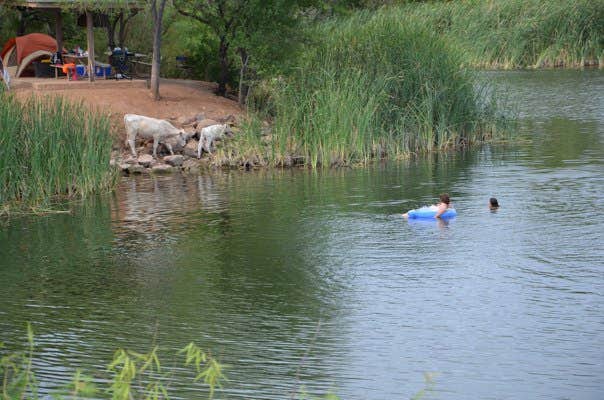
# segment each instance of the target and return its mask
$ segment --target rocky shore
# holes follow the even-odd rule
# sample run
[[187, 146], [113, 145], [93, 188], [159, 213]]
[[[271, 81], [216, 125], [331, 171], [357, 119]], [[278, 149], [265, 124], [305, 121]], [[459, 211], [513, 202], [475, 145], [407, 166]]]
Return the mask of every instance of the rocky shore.
[[[171, 123], [189, 132], [190, 136], [185, 146], [181, 148], [174, 148], [174, 154], [169, 154], [166, 147], [160, 144], [157, 159], [150, 154], [152, 149], [152, 141], [142, 141], [137, 148], [137, 157], [132, 156], [124, 145], [112, 153], [110, 164], [118, 168], [123, 175], [146, 174], [164, 174], [178, 172], [197, 173], [210, 168], [212, 154], [204, 153], [200, 159], [196, 158], [199, 141], [199, 132], [205, 127], [217, 124], [228, 124], [234, 127], [239, 127], [239, 121], [231, 114], [218, 118], [212, 119], [206, 118], [204, 114], [198, 114], [191, 117], [172, 119]], [[221, 145], [219, 140], [216, 144]]]

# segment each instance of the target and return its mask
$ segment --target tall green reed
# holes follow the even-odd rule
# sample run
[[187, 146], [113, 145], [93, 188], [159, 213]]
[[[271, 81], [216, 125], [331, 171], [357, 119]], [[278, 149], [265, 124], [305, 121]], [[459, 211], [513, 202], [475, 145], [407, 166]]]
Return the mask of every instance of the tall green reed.
[[31, 97], [21, 102], [11, 94], [0, 91], [0, 204], [5, 212], [11, 209], [36, 208], [49, 207], [62, 200], [85, 196], [94, 192], [107, 190], [113, 187], [117, 180], [117, 173], [109, 164], [112, 142], [108, 117], [90, 110], [81, 103], [72, 103], [60, 97]]
[[356, 163], [386, 156], [396, 157], [415, 152], [423, 152], [484, 141], [492, 137], [498, 122], [495, 110], [481, 98], [472, 72], [461, 67], [462, 59], [438, 36], [409, 18], [404, 18], [387, 8], [376, 13], [362, 12], [348, 18], [329, 21], [314, 28], [315, 46], [309, 49], [301, 58], [298, 69], [288, 78], [274, 81], [269, 104], [264, 106], [274, 124], [271, 144], [274, 157], [271, 162], [278, 165], [289, 155], [300, 156], [313, 167]]
[[553, 1], [531, 0], [464, 0], [452, 2], [430, 2], [391, 9], [396, 15], [415, 19], [433, 28], [447, 40], [456, 44], [464, 53], [465, 62], [475, 67], [498, 68], [551, 67], [557, 66], [578, 67], [589, 65], [597, 65], [604, 66], [604, 0], [557, 0]]

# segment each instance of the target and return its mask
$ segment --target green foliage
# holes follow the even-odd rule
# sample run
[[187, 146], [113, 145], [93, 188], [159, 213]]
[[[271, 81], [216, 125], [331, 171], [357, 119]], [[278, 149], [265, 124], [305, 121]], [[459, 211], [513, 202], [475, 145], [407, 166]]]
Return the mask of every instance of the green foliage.
[[[1, 400], [18, 399], [23, 399], [27, 393], [33, 396], [37, 396], [37, 384], [34, 373], [32, 370], [32, 357], [34, 349], [34, 338], [33, 331], [29, 322], [27, 325], [27, 341], [28, 345], [25, 351], [9, 353], [0, 358], [0, 376], [2, 380], [2, 389]], [[0, 341], [0, 351], [4, 346]]]
[[85, 196], [92, 193], [113, 188], [117, 181], [117, 171], [109, 165], [112, 142], [109, 130], [109, 121], [106, 116], [89, 110], [80, 103], [71, 103], [60, 97], [50, 97], [46, 98], [32, 97], [24, 101], [19, 101], [11, 94], [0, 91], [0, 204], [3, 208], [3, 212], [7, 212], [12, 208], [21, 209], [25, 208], [38, 209], [51, 206], [55, 203], [67, 199]]
[[99, 392], [98, 388], [92, 381], [92, 377], [83, 374], [81, 370], [78, 369], [74, 375], [73, 380], [56, 394], [54, 394], [53, 399], [62, 400], [84, 398], [94, 398]]
[[[199, 79], [207, 81], [214, 81], [218, 79], [218, 72], [219, 68], [217, 55], [218, 44], [218, 40], [215, 34], [206, 26], [197, 21], [187, 18], [180, 17], [169, 24], [163, 40], [162, 49], [162, 73], [166, 76], [180, 78]], [[190, 74], [177, 66], [176, 57], [184, 54], [188, 59], [188, 65], [191, 69]]]
[[185, 353], [185, 366], [193, 365], [195, 367], [197, 374], [194, 381], [198, 381], [202, 379], [209, 388], [210, 392], [209, 398], [213, 398], [214, 392], [217, 387], [222, 388], [221, 382], [227, 379], [223, 373], [224, 366], [217, 361], [192, 342], [185, 347], [178, 353]]
[[391, 10], [400, 16], [408, 15], [429, 26], [435, 27], [444, 38], [455, 43], [466, 52], [465, 61], [473, 66], [492, 68], [544, 67], [563, 66], [577, 67], [594, 64], [604, 65], [604, 0], [560, 0], [554, 1], [528, 0], [466, 0], [444, 3], [429, 3], [404, 7]]
[[432, 373], [426, 372], [424, 375], [425, 387], [413, 396], [412, 395], [411, 400], [419, 400], [424, 399], [426, 395], [434, 390], [436, 373]]
[[[284, 66], [289, 65], [288, 61], [302, 41], [301, 31], [297, 29], [301, 9], [314, 2], [309, 0], [222, 0], [211, 2], [200, 0], [174, 0], [174, 6], [180, 13], [193, 19], [209, 28], [216, 38], [215, 59], [219, 67], [217, 80], [219, 84], [218, 93], [222, 95], [226, 94], [227, 84], [233, 86], [240, 79], [249, 80], [248, 70], [252, 72], [251, 76], [268, 71], [282, 70]], [[240, 68], [239, 76], [233, 72]]]
[[[158, 346], [154, 346], [147, 354], [119, 348], [114, 354], [112, 362], [108, 365], [107, 370], [112, 376], [105, 380], [109, 386], [105, 391], [110, 394], [113, 400], [169, 400], [170, 373], [162, 373]], [[39, 399], [35, 374], [32, 367], [35, 346], [33, 328], [27, 323], [27, 347], [25, 351], [8, 352], [0, 341], [0, 353], [7, 354], [0, 358], [0, 378], [2, 382], [0, 400], [30, 399], [35, 400]], [[184, 354], [184, 367], [193, 367], [195, 374], [194, 383], [202, 379], [209, 390], [208, 398], [212, 399], [217, 388], [222, 388], [222, 381], [228, 381], [223, 372], [225, 366], [192, 342], [178, 352], [179, 356]], [[97, 384], [93, 383], [93, 379], [77, 369], [71, 382], [52, 394], [52, 398], [58, 400], [68, 400], [101, 398], [103, 391]], [[295, 389], [291, 398], [311, 400], [339, 400], [338, 396], [331, 391], [319, 398], [308, 394], [304, 386]], [[410, 399], [415, 400], [421, 399], [433, 389], [435, 373], [424, 373], [425, 387]]]
[[239, 49], [243, 49], [250, 55], [252, 66], [255, 72], [259, 73], [261, 77], [274, 76], [287, 71], [291, 68], [298, 52], [302, 49], [302, 45], [308, 41], [306, 30], [301, 28], [301, 24], [305, 22], [300, 16], [301, 11], [316, 2], [309, 0], [252, 0], [245, 2], [241, 29], [237, 31], [234, 37], [234, 46]]
[[[107, 370], [112, 376], [106, 379], [109, 385], [106, 390], [113, 400], [166, 400], [170, 398], [168, 389], [171, 377], [170, 373], [162, 373], [158, 346], [154, 346], [149, 353], [140, 353], [129, 350], [119, 349], [115, 352], [112, 362], [108, 365]], [[0, 358], [0, 377], [2, 384], [0, 396], [0, 400], [11, 400], [28, 398], [34, 400], [38, 399], [36, 377], [31, 365], [34, 355], [34, 333], [28, 323], [28, 346], [26, 351], [18, 352], [9, 352]], [[203, 380], [209, 391], [208, 398], [212, 399], [216, 389], [222, 387], [222, 382], [227, 380], [223, 372], [224, 366], [213, 357], [191, 342], [177, 354], [185, 354], [184, 366], [193, 366], [195, 371], [193, 382]], [[102, 390], [92, 382], [92, 378], [83, 374], [81, 370], [76, 370], [73, 380], [68, 384], [53, 394], [53, 398], [58, 400], [96, 398], [102, 397]], [[2, 343], [0, 343], [0, 350], [4, 350]]]
[[0, 46], [4, 46], [4, 43], [11, 37], [13, 37], [16, 30], [13, 26], [13, 22], [16, 14], [14, 10], [8, 8], [3, 5], [0, 5]]
[[[112, 400], [128, 400], [134, 398], [142, 398], [133, 387], [136, 378], [145, 375], [153, 376], [162, 372], [159, 359], [157, 355], [158, 347], [156, 346], [148, 353], [143, 354], [132, 351], [120, 349], [115, 352], [113, 360], [108, 366], [108, 370], [114, 374], [112, 383], [108, 391], [112, 394]], [[167, 388], [158, 380], [152, 380], [142, 392], [145, 399], [154, 399], [161, 398], [162, 394], [167, 399]]]
[[462, 58], [439, 37], [411, 19], [383, 8], [380, 12], [360, 12], [349, 18], [333, 19], [314, 28], [315, 45], [303, 55], [295, 72], [286, 78], [271, 80], [267, 98], [260, 97], [264, 111], [273, 121], [272, 139], [268, 156], [273, 164], [286, 165], [288, 157], [303, 158], [306, 164], [327, 166], [362, 162], [387, 155], [397, 157], [413, 152], [429, 151], [490, 140], [497, 134], [497, 116], [492, 102], [484, 100], [486, 96], [470, 71], [461, 67]]

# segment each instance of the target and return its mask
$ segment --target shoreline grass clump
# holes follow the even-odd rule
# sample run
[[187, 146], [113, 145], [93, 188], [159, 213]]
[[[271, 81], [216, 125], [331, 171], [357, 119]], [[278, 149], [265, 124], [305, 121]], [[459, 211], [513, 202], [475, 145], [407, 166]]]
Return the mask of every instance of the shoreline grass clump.
[[362, 163], [375, 158], [391, 157], [468, 145], [488, 140], [497, 135], [498, 123], [494, 102], [485, 101], [485, 96], [473, 73], [461, 66], [463, 59], [439, 37], [428, 29], [387, 9], [376, 12], [359, 12], [351, 17], [329, 21], [314, 28], [315, 45], [303, 54], [296, 70], [289, 76], [273, 81], [270, 102], [263, 98], [266, 112], [273, 125], [267, 153], [270, 165], [290, 165], [292, 158], [304, 159], [303, 163], [314, 167]]
[[550, 1], [534, 0], [462, 0], [453, 2], [431, 2], [409, 5], [392, 9], [393, 13], [419, 21], [437, 31], [445, 39], [457, 44], [464, 51], [466, 63], [474, 67], [507, 69], [526, 68], [604, 66], [604, 0], [554, 0]]
[[34, 96], [23, 101], [17, 99], [10, 93], [0, 91], [0, 199], [1, 213], [9, 213], [16, 210], [48, 208], [61, 201], [88, 195], [92, 193], [112, 189], [117, 181], [117, 172], [110, 164], [110, 154], [112, 146], [109, 119], [105, 116], [87, 109], [82, 103], [72, 103], [60, 97], [47, 97], [43, 98]]

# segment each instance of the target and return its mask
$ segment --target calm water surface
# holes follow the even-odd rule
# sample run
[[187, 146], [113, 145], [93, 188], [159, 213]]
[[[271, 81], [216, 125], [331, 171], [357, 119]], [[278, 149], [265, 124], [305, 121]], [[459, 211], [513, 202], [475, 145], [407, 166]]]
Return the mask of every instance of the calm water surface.
[[[523, 119], [521, 130], [531, 140], [517, 146], [493, 147], [399, 163], [378, 164], [365, 169], [311, 172], [307, 171], [236, 172], [206, 176], [123, 179], [117, 193], [73, 206], [74, 215], [58, 215], [14, 220], [0, 227], [0, 339], [12, 350], [23, 347], [25, 322], [31, 321], [36, 332], [36, 370], [44, 393], [64, 384], [76, 370], [103, 371], [118, 347], [147, 351], [155, 339], [164, 350], [165, 366], [174, 364], [170, 354], [193, 340], [228, 364], [229, 381], [217, 397], [227, 399], [285, 399], [302, 384], [310, 394], [322, 394], [331, 390], [345, 399], [407, 399], [425, 387], [423, 373], [435, 373], [427, 399], [604, 399], [604, 220], [602, 213], [604, 190], [604, 71], [547, 71], [484, 74], [489, 80], [507, 89]], [[432, 202], [441, 191], [449, 191], [460, 216], [449, 223], [405, 222], [399, 213]], [[172, 388], [179, 398], [201, 398], [207, 393], [179, 368], [173, 368]], [[494, 214], [486, 209], [489, 196], [498, 196], [502, 208]], [[95, 372], [95, 379], [104, 380], [104, 373]]]

